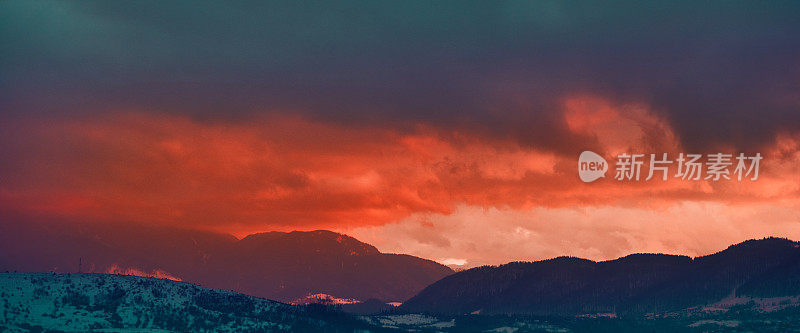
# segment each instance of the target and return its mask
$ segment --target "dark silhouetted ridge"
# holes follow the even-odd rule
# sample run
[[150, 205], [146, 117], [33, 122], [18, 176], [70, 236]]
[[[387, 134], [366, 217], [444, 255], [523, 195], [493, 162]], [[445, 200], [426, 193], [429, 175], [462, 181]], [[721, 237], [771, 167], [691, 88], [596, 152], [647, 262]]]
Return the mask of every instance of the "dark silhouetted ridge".
[[63, 272], [142, 273], [173, 277], [212, 288], [234, 290], [251, 295], [288, 302], [310, 295], [324, 293], [339, 298], [365, 300], [374, 298], [389, 302], [406, 300], [428, 285], [453, 272], [450, 268], [432, 261], [411, 256], [381, 253], [374, 247], [349, 236], [325, 230], [258, 233], [238, 240], [232, 236], [208, 232], [151, 226], [105, 225], [38, 222], [14, 223], [0, 220], [0, 271]]
[[768, 238], [760, 240], [749, 240], [717, 253], [692, 259], [685, 256], [657, 254], [633, 254], [614, 260], [599, 262], [574, 258], [563, 257], [535, 262], [517, 262], [495, 267], [488, 266], [471, 269], [448, 276], [426, 288], [401, 306], [405, 311], [451, 314], [460, 314], [478, 311], [482, 313], [519, 313], [571, 315], [589, 313], [645, 313], [678, 310], [693, 306], [713, 303], [730, 296], [774, 297], [800, 295], [800, 243], [780, 238]]

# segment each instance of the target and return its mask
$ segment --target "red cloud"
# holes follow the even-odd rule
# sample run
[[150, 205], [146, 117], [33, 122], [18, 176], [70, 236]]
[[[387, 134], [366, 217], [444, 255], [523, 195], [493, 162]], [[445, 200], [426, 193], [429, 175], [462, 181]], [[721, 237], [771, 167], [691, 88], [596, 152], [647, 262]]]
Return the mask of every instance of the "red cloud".
[[[410, 131], [401, 132], [388, 128], [347, 126], [279, 115], [236, 122], [206, 122], [183, 117], [133, 112], [55, 122], [11, 121], [4, 123], [5, 141], [0, 147], [5, 156], [0, 185], [0, 209], [31, 214], [69, 216], [95, 220], [142, 221], [225, 231], [239, 234], [269, 229], [337, 228], [388, 223], [419, 213], [450, 214], [457, 205], [519, 209], [597, 205], [656, 207], [675, 200], [753, 201], [798, 198], [798, 137], [788, 134], [780, 136], [775, 145], [765, 148], [761, 179], [757, 182], [692, 182], [679, 180], [621, 183], [608, 179], [587, 185], [578, 180], [575, 168], [576, 154], [586, 147], [575, 147], [575, 156], [566, 152], [559, 154], [523, 145], [509, 139], [492, 138], [464, 131], [444, 130], [421, 124]], [[565, 100], [562, 117], [568, 129], [577, 136], [593, 138], [610, 161], [618, 152], [681, 152], [678, 139], [665, 121], [641, 105], [615, 105], [600, 98], [579, 96]]]

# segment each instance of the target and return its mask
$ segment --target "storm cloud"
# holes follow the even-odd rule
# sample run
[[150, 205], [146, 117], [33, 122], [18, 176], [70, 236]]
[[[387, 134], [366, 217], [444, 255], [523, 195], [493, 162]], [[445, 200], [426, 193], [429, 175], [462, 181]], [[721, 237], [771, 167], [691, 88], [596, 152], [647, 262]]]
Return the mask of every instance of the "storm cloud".
[[576, 94], [601, 96], [617, 104], [643, 103], [667, 120], [687, 149], [702, 151], [728, 144], [748, 151], [774, 141], [779, 133], [800, 130], [800, 27], [797, 3], [649, 2], [404, 2], [400, 3], [256, 2], [66, 2], [3, 1], [0, 5], [0, 36], [3, 42], [0, 76], [0, 111], [6, 120], [39, 115], [73, 118], [120, 110], [178, 114], [209, 122], [245, 121], [263, 113], [293, 113], [321, 121], [357, 126], [375, 126], [407, 131], [418, 123], [515, 140], [527, 146], [570, 155], [592, 141], [569, 132], [559, 112], [564, 99]]

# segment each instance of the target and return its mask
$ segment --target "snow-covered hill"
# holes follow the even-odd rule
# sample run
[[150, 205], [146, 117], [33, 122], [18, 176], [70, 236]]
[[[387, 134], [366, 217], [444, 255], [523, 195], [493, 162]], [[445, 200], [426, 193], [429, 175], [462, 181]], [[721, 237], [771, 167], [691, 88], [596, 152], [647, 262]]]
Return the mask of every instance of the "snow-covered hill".
[[262, 331], [350, 331], [367, 325], [343, 314], [290, 305], [231, 292], [205, 288], [186, 283], [145, 277], [100, 274], [24, 273], [0, 273], [0, 332], [23, 332], [43, 330], [75, 331], [136, 332], [188, 331], [240, 332], [253, 330]]
[[698, 307], [681, 312], [644, 316], [619, 317], [602, 315], [590, 316], [472, 315], [437, 315], [401, 312], [396, 307], [379, 314], [355, 316], [317, 305], [296, 306], [226, 291], [205, 288], [183, 282], [146, 277], [100, 274], [29, 273], [0, 273], [0, 332], [254, 332], [392, 332], [405, 331], [428, 332], [629, 332], [653, 331], [674, 332], [692, 331], [737, 332], [750, 331], [800, 332], [800, 308], [795, 297], [762, 299], [731, 297], [707, 307]]

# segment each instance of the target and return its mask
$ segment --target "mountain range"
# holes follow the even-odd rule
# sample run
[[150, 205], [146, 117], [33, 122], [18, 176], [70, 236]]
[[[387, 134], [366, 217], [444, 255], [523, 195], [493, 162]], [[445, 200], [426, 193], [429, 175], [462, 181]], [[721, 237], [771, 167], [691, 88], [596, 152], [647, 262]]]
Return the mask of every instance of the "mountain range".
[[760, 240], [749, 240], [714, 254], [693, 258], [682, 256], [655, 254], [635, 254], [614, 260], [598, 262], [572, 257], [562, 257], [536, 262], [516, 262], [498, 266], [485, 266], [462, 271], [443, 278], [429, 286], [401, 306], [402, 311], [441, 314], [520, 314], [553, 315], [610, 314], [615, 315], [664, 313], [683, 310], [696, 306], [710, 305], [725, 299], [781, 299], [791, 301], [786, 297], [800, 295], [800, 244], [786, 239], [768, 238]]
[[[697, 309], [723, 307], [719, 303], [734, 304], [752, 301], [768, 304], [772, 302], [794, 303], [800, 293], [800, 243], [780, 238], [749, 240], [713, 254], [694, 258], [660, 254], [633, 254], [618, 259], [599, 262], [571, 257], [562, 257], [533, 262], [514, 262], [498, 266], [484, 266], [458, 272], [435, 262], [407, 255], [382, 253], [372, 246], [345, 235], [323, 230], [304, 232], [273, 232], [254, 234], [241, 239], [219, 233], [163, 227], [44, 223], [0, 223], [0, 271], [43, 272], [85, 272], [145, 275], [185, 281], [216, 289], [229, 290], [288, 303], [305, 304], [320, 299], [354, 313], [426, 313], [438, 315], [489, 314], [563, 315], [650, 315]], [[390, 307], [387, 302], [404, 302], [399, 308]]]
[[454, 272], [449, 268], [432, 261], [406, 255], [381, 253], [374, 247], [348, 236], [329, 231], [289, 232], [272, 232], [249, 235], [241, 240], [229, 235], [210, 232], [138, 225], [104, 225], [26, 221], [22, 223], [0, 222], [0, 271], [41, 272], [85, 272], [145, 275], [195, 283], [212, 288], [237, 291], [246, 294], [286, 302], [292, 302], [310, 295], [327, 294], [337, 298], [362, 300], [377, 299], [387, 302], [403, 302], [426, 286]]

